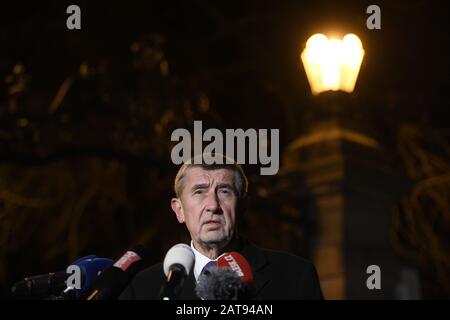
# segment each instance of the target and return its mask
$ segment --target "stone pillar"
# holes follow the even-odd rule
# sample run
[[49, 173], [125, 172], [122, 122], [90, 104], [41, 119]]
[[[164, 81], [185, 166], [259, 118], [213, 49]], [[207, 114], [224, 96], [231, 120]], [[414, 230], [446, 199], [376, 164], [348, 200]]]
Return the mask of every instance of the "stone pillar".
[[[306, 214], [316, 221], [316, 231], [311, 243], [311, 252], [321, 280], [321, 285], [326, 299], [395, 299], [395, 287], [400, 277], [400, 266], [390, 245], [389, 237], [392, 208], [397, 202], [401, 194], [405, 193], [408, 187], [407, 180], [391, 171], [384, 154], [383, 146], [368, 136], [343, 127], [338, 121], [331, 120], [319, 122], [308, 132], [301, 135], [291, 143], [283, 156], [283, 166], [280, 173], [283, 178], [289, 181], [290, 189], [299, 200], [309, 203]], [[381, 269], [381, 290], [369, 290], [366, 285], [366, 281], [369, 276], [365, 271], [369, 265], [378, 265]]]

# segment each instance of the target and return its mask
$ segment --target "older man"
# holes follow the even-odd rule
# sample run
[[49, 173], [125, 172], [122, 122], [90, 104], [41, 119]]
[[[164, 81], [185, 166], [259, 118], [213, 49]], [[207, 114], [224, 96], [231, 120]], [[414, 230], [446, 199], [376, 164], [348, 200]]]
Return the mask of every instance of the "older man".
[[[185, 223], [191, 237], [191, 246], [195, 256], [194, 270], [186, 280], [179, 299], [199, 299], [195, 293], [196, 282], [202, 270], [208, 262], [216, 260], [223, 252], [238, 251], [248, 260], [254, 275], [255, 284], [254, 299], [323, 299], [318, 278], [314, 266], [309, 262], [296, 256], [286, 253], [258, 248], [239, 236], [236, 231], [236, 221], [242, 213], [248, 186], [247, 179], [241, 167], [236, 164], [210, 165], [183, 164], [176, 177], [174, 186], [176, 197], [171, 200], [171, 206], [179, 223]], [[158, 295], [165, 278], [162, 263], [150, 267], [137, 275], [129, 286], [122, 294], [120, 299], [159, 299]]]

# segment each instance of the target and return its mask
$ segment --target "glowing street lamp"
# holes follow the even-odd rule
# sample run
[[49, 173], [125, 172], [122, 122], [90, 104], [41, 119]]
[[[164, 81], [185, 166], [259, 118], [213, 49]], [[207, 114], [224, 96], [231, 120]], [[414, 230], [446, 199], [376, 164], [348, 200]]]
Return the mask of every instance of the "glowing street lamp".
[[336, 39], [328, 39], [324, 34], [315, 34], [309, 38], [303, 51], [301, 57], [313, 95], [317, 95], [322, 92], [330, 90], [335, 91], [339, 90], [351, 93], [354, 89], [357, 78], [364, 54], [364, 50], [360, 40], [355, 34], [347, 34], [342, 40]]

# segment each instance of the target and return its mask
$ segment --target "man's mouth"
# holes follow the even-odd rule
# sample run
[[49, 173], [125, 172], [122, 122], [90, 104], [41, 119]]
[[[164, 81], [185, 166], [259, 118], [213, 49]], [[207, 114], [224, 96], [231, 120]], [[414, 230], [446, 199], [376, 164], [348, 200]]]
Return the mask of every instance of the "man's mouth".
[[220, 226], [221, 224], [222, 223], [218, 220], [208, 220], [203, 223], [203, 224], [207, 226]]

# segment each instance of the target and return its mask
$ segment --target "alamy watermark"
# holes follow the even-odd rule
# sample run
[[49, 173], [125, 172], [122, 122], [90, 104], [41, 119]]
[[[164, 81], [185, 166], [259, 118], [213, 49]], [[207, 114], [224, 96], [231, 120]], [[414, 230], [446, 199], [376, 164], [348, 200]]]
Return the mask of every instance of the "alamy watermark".
[[366, 10], [366, 13], [371, 15], [367, 18], [366, 23], [366, 25], [369, 30], [380, 30], [381, 28], [381, 10], [379, 6], [377, 5], [369, 5]]
[[[260, 175], [273, 175], [277, 173], [279, 169], [279, 129], [248, 129], [244, 131], [243, 129], [225, 129], [225, 136], [220, 130], [213, 128], [207, 129], [204, 133], [202, 127], [202, 121], [194, 121], [194, 131], [193, 138], [187, 129], [179, 128], [173, 131], [171, 137], [171, 141], [177, 141], [171, 152], [171, 161], [177, 165], [188, 162], [193, 156], [200, 156], [193, 159], [195, 164], [223, 164], [223, 157], [220, 155], [225, 155], [227, 164], [231, 164], [233, 160], [239, 164], [261, 164]], [[203, 148], [203, 141], [210, 142]]]
[[71, 5], [67, 7], [66, 12], [66, 13], [71, 15], [66, 19], [66, 25], [67, 29], [72, 30], [80, 30], [81, 28], [81, 8], [77, 5]]
[[369, 290], [373, 290], [375, 289], [380, 290], [381, 288], [381, 268], [377, 265], [371, 265], [367, 267], [366, 272], [366, 273], [370, 275], [367, 279], [366, 284], [366, 285]]
[[[77, 5], [69, 5], [66, 10], [66, 13], [71, 15], [66, 18], [66, 25], [67, 29], [72, 30], [81, 30], [81, 8]], [[370, 14], [366, 21], [366, 25], [369, 30], [381, 30], [381, 10], [379, 6], [375, 4], [368, 6], [366, 10], [366, 14]]]

